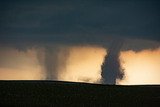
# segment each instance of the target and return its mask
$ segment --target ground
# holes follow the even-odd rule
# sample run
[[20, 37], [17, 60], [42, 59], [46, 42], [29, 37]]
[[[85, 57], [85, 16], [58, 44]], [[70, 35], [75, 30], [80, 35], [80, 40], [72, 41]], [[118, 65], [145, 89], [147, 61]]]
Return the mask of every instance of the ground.
[[75, 106], [73, 107], [81, 106], [79, 107], [88, 106], [97, 106], [107, 106], [111, 107], [116, 106], [120, 107], [129, 106], [134, 106], [134, 107], [138, 106], [142, 107], [143, 106], [155, 106], [160, 107], [160, 85], [144, 85], [126, 86], [106, 85], [98, 84], [78, 83], [74, 82], [52, 81], [0, 81], [0, 105], [3, 106], [28, 106], [28, 107], [32, 106], [36, 107], [45, 106], [53, 107], [58, 106]]

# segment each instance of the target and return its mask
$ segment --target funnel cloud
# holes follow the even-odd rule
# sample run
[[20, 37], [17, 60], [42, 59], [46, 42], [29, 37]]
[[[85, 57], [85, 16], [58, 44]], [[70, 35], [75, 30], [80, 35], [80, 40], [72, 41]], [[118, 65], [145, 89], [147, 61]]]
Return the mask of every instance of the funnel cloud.
[[115, 39], [117, 40], [113, 40], [109, 48], [108, 49], [108, 53], [105, 58], [105, 60], [102, 66], [102, 75], [104, 84], [116, 84], [116, 80], [118, 79], [122, 79], [123, 77], [123, 72], [120, 67], [120, 63], [119, 58], [120, 52], [124, 41], [121, 39]]

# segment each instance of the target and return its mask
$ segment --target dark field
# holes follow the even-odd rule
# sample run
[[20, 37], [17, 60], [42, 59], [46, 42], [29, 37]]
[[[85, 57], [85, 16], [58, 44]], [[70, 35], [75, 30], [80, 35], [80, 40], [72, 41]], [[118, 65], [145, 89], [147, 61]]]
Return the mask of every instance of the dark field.
[[146, 106], [151, 107], [156, 107], [154, 106], [160, 107], [160, 87], [159, 85], [153, 86], [154, 85], [134, 86], [125, 86], [103, 85], [98, 84], [76, 83], [72, 82], [52, 81], [0, 81], [0, 107], [7, 106], [28, 106], [28, 107], [32, 106], [36, 107], [45, 106], [61, 106], [65, 107], [69, 106], [75, 106], [73, 107], [79, 106], [81, 107], [86, 106], [90, 107], [99, 106], [111, 107], [115, 106], [122, 107], [127, 106], [127, 107], [131, 106], [138, 107]]

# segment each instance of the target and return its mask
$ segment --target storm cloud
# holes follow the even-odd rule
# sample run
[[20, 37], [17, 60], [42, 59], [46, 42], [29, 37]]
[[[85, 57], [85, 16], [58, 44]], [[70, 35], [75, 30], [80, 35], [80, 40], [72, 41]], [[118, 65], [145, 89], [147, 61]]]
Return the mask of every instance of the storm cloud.
[[160, 32], [159, 30], [160, 26], [160, 21], [159, 6], [160, 2], [152, 0], [142, 1], [107, 1], [103, 0], [99, 1], [98, 0], [90, 1], [84, 1], [86, 0], [78, 1], [54, 1], [50, 0], [44, 1], [41, 0], [37, 1], [27, 1], [29, 0], [23, 1], [17, 0], [13, 1], [9, 0], [2, 0], [0, 4], [0, 12], [1, 16], [0, 21], [1, 41], [5, 41], [13, 40], [14, 37], [17, 40], [27, 40], [32, 41], [30, 40], [45, 41], [59, 41], [63, 42], [70, 41], [75, 41], [81, 42], [86, 40], [86, 42], [91, 41], [96, 41], [95, 39], [103, 40], [105, 38], [114, 37], [121, 37], [149, 39], [160, 40], [159, 36]]

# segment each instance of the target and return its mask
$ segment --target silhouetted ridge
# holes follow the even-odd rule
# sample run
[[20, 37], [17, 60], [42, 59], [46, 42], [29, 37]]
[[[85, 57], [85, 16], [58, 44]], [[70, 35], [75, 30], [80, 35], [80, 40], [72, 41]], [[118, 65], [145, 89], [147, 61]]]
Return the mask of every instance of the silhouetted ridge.
[[143, 107], [141, 106], [157, 106], [159, 107], [160, 103], [160, 87], [159, 85], [151, 86], [153, 85], [147, 86], [127, 86], [105, 85], [98, 84], [78, 83], [73, 82], [51, 81], [0, 81], [0, 105], [1, 107], [6, 106], [28, 106], [28, 107], [32, 106], [36, 107], [43, 106], [112, 106], [130, 106], [130, 105]]

